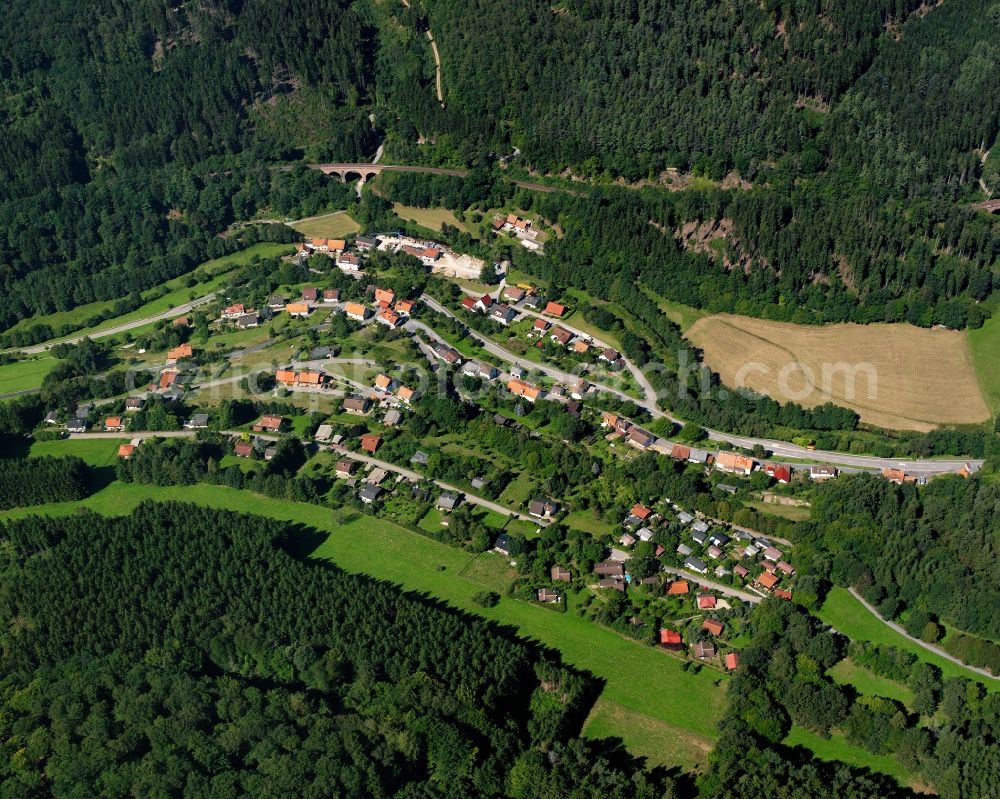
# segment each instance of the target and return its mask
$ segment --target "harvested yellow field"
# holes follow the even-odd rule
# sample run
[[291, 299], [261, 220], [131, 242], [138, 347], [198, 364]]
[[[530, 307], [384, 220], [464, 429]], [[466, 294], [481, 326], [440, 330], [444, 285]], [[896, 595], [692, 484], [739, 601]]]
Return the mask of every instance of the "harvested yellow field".
[[698, 320], [687, 332], [687, 338], [704, 353], [705, 362], [720, 374], [726, 386], [750, 388], [784, 403], [793, 401], [809, 408], [829, 401], [856, 410], [864, 423], [886, 428], [925, 431], [945, 425], [982, 423], [990, 414], [978, 382], [966, 334], [958, 331], [930, 330], [904, 324], [843, 324], [814, 326], [777, 322], [719, 313]]
[[394, 203], [393, 211], [401, 218], [415, 223], [433, 231], [440, 231], [446, 224], [465, 232], [470, 232], [467, 226], [448, 209], [442, 207], [424, 208]]

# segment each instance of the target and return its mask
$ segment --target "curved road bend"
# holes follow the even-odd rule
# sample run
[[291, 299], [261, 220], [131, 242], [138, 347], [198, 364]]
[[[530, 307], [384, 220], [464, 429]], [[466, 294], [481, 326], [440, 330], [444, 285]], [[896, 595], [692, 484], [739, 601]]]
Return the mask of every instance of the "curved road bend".
[[885, 619], [852, 587], [847, 590], [861, 605], [881, 622], [913, 643], [940, 657], [979, 675], [994, 680], [1000, 680], [1000, 678], [985, 669], [967, 664], [938, 647], [921, 640], [910, 635], [906, 630], [896, 623]]
[[175, 306], [160, 313], [87, 334], [78, 335], [21, 348], [13, 348], [28, 354], [36, 354], [44, 352], [56, 344], [74, 344], [86, 338], [95, 339], [103, 338], [133, 329], [150, 323], [180, 316], [214, 299], [217, 293], [213, 292], [181, 305]]

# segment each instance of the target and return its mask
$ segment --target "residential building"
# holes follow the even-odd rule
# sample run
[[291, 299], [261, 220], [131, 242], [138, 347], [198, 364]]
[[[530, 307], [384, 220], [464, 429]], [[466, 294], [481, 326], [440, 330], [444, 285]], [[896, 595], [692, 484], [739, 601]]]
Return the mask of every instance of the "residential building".
[[259, 325], [260, 319], [259, 314], [255, 312], [251, 312], [242, 315], [235, 320], [236, 327], [239, 329], [248, 329], [255, 328]]
[[768, 463], [763, 467], [766, 474], [780, 484], [786, 484], [790, 482], [791, 478], [791, 469], [787, 465], [772, 463]]
[[388, 308], [384, 308], [377, 314], [376, 321], [390, 328], [394, 328], [398, 326], [402, 323], [402, 317]]
[[383, 419], [383, 422], [386, 426], [391, 427], [398, 425], [403, 419], [402, 413], [398, 410], [393, 408], [387, 411]]
[[593, 570], [596, 575], [603, 577], [615, 577], [624, 578], [625, 571], [623, 562], [609, 560], [601, 562], [595, 564]]
[[296, 302], [294, 303], [290, 303], [285, 306], [285, 311], [291, 316], [302, 318], [308, 317], [312, 309], [306, 302]]
[[254, 450], [254, 445], [249, 442], [244, 442], [240, 441], [235, 443], [233, 448], [233, 452], [236, 457], [248, 458], [252, 457]]
[[112, 416], [106, 418], [104, 422], [104, 430], [107, 432], [119, 432], [124, 431], [125, 427], [124, 419], [119, 416]]
[[371, 433], [361, 435], [360, 440], [360, 445], [363, 450], [371, 454], [375, 454], [382, 443], [382, 437], [379, 435]]
[[685, 568], [702, 575], [707, 573], [708, 567], [705, 562], [695, 557], [689, 556], [684, 560], [683, 565]]
[[371, 401], [367, 397], [355, 396], [348, 396], [343, 399], [342, 407], [343, 411], [349, 413], [357, 415], [365, 415], [370, 411], [371, 405]]
[[555, 326], [550, 331], [549, 336], [552, 341], [562, 346], [567, 346], [573, 338], [573, 334], [560, 326]]
[[120, 445], [117, 452], [117, 456], [125, 460], [129, 459], [134, 453], [137, 448], [134, 444], [129, 443]]
[[379, 498], [383, 491], [380, 487], [371, 483], [365, 483], [359, 494], [359, 497], [363, 503], [370, 504]]
[[251, 428], [256, 432], [278, 433], [286, 421], [283, 417], [274, 415], [265, 415], [256, 423]]
[[125, 411], [129, 413], [142, 410], [145, 404], [145, 399], [142, 397], [128, 397], [125, 401]]
[[553, 301], [548, 301], [545, 306], [543, 313], [555, 317], [560, 318], [565, 314], [566, 308], [564, 305]]
[[532, 403], [533, 403], [542, 396], [542, 390], [523, 381], [517, 379], [513, 379], [507, 382], [507, 389], [516, 396], [521, 397]]
[[360, 271], [361, 267], [361, 260], [358, 255], [351, 253], [341, 253], [336, 259], [335, 263], [338, 268], [345, 272], [356, 273]]
[[560, 600], [560, 595], [556, 592], [547, 588], [542, 588], [537, 590], [536, 595], [537, 601], [544, 603], [558, 603]]
[[534, 498], [529, 504], [529, 514], [538, 518], [550, 518], [559, 511], [559, 504], [547, 498]]
[[553, 565], [550, 570], [550, 579], [554, 581], [567, 582], [571, 582], [572, 578], [570, 570], [564, 567], [557, 565]]
[[656, 437], [650, 433], [636, 426], [632, 426], [628, 433], [627, 442], [629, 445], [639, 449], [648, 449], [656, 441]]
[[673, 651], [677, 651], [683, 649], [683, 640], [681, 634], [674, 630], [664, 628], [660, 630], [659, 642], [662, 647]]
[[344, 308], [347, 318], [357, 321], [362, 322], [366, 320], [372, 315], [372, 311], [362, 304], [355, 302], [346, 302]]
[[329, 424], [320, 424], [314, 435], [314, 440], [322, 442], [329, 442], [333, 435], [333, 427]]
[[189, 358], [193, 356], [193, 347], [189, 344], [185, 343], [168, 350], [167, 355], [166, 362], [168, 365], [172, 365], [185, 358]]
[[684, 596], [689, 594], [690, 588], [688, 581], [681, 579], [683, 580], [674, 580], [668, 585], [666, 594], [669, 596]]
[[492, 320], [504, 326], [508, 326], [512, 322], [517, 319], [517, 312], [507, 305], [501, 304], [496, 304], [491, 310], [489, 315]]
[[348, 459], [342, 459], [337, 462], [335, 469], [337, 477], [346, 479], [351, 477], [359, 467], [358, 462]]
[[723, 623], [714, 619], [705, 619], [700, 628], [717, 637], [722, 634], [724, 627]]
[[694, 658], [701, 660], [705, 660], [713, 658], [716, 656], [716, 649], [713, 644], [706, 642], [697, 642], [691, 646], [691, 653]]
[[727, 671], [733, 671], [739, 666], [739, 652], [735, 651], [731, 651], [724, 656], [724, 665]]
[[717, 600], [714, 594], [703, 593], [705, 594], [700, 594], [697, 598], [697, 605], [699, 609], [706, 610], [716, 609], [717, 604]]
[[243, 304], [236, 303], [238, 304], [233, 304], [225, 308], [221, 311], [220, 318], [224, 320], [234, 320], [245, 314], [246, 310]]
[[318, 301], [318, 291], [317, 287], [307, 286], [302, 288], [300, 297], [302, 301], [311, 303]]
[[340, 289], [332, 288], [323, 289], [322, 298], [324, 303], [332, 303], [339, 302], [340, 298]]
[[716, 456], [715, 465], [715, 469], [728, 473], [741, 474], [745, 476], [749, 476], [753, 470], [756, 462], [751, 458], [737, 453], [725, 452], [721, 452]]
[[374, 294], [375, 303], [381, 307], [386, 308], [391, 306], [395, 298], [395, 293], [393, 289], [375, 287]]
[[183, 427], [186, 429], [207, 429], [209, 422], [209, 415], [206, 413], [198, 413], [193, 415], [185, 421]]
[[835, 467], [824, 465], [814, 465], [810, 467], [809, 473], [810, 479], [818, 481], [835, 478], [837, 476], [838, 472]]

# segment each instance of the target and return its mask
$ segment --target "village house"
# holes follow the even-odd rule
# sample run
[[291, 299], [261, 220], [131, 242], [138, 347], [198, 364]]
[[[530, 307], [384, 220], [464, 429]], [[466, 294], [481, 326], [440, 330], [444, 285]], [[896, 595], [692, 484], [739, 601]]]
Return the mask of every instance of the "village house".
[[619, 539], [619, 543], [623, 546], [627, 548], [631, 547], [636, 543], [637, 539], [629, 533], [624, 533]]
[[323, 303], [335, 303], [339, 301], [340, 297], [340, 289], [332, 288], [323, 289], [322, 296]]
[[571, 582], [572, 578], [570, 570], [558, 565], [553, 565], [550, 570], [550, 579], [554, 581], [565, 582]]
[[370, 504], [379, 498], [383, 491], [379, 486], [371, 483], [365, 483], [358, 496], [364, 504]]
[[259, 325], [260, 319], [259, 314], [255, 312], [247, 313], [239, 317], [235, 321], [236, 327], [241, 330], [255, 328]]
[[387, 308], [391, 306], [395, 298], [395, 293], [393, 289], [389, 289], [376, 287], [374, 290], [374, 298], [376, 305], [383, 308]]
[[243, 304], [233, 304], [223, 309], [221, 313], [220, 318], [224, 320], [235, 320], [247, 312]]
[[435, 342], [431, 348], [434, 355], [449, 365], [460, 365], [462, 362], [462, 357], [457, 351], [441, 342]]
[[384, 373], [380, 373], [375, 377], [374, 385], [377, 390], [387, 393], [391, 393], [397, 385], [397, 381], [392, 377]]
[[564, 314], [566, 310], [565, 306], [559, 303], [552, 301], [548, 301], [545, 306], [543, 313], [560, 319]]
[[404, 403], [409, 404], [416, 399], [416, 392], [412, 389], [406, 386], [400, 386], [396, 393], [397, 398]]
[[681, 634], [674, 630], [664, 628], [660, 630], [659, 639], [660, 646], [671, 651], [679, 651], [683, 649], [683, 640]]
[[687, 569], [703, 575], [707, 573], [709, 567], [703, 561], [695, 557], [691, 556], [686, 558], [683, 562], [683, 566]]
[[172, 326], [177, 327], [191, 327], [191, 318], [188, 316], [180, 316], [172, 320]]
[[571, 397], [577, 400], [582, 400], [587, 394], [591, 388], [591, 384], [587, 380], [580, 378], [573, 386], [571, 390]]
[[536, 594], [537, 600], [542, 603], [558, 603], [560, 600], [560, 595], [556, 592], [547, 588], [542, 588], [537, 590]]
[[545, 333], [551, 326], [549, 322], [538, 317], [533, 324], [532, 333], [540, 335]]
[[88, 425], [87, 420], [74, 417], [66, 422], [65, 427], [67, 433], [83, 433], [87, 431]]
[[612, 348], [608, 347], [603, 349], [598, 357], [598, 360], [611, 363], [617, 362], [620, 358], [620, 353]]
[[399, 315], [409, 316], [413, 310], [416, 304], [414, 300], [406, 299], [399, 299], [395, 305], [395, 310]]
[[707, 465], [711, 463], [713, 459], [713, 457], [711, 453], [705, 450], [695, 448], [691, 448], [690, 453], [688, 458], [688, 462], [693, 463]]
[[297, 386], [306, 388], [313, 387], [322, 387], [326, 384], [327, 376], [323, 373], [309, 370], [305, 370], [297, 375]]
[[515, 286], [506, 286], [502, 295], [510, 302], [515, 303], [519, 302], [524, 298], [526, 294], [525, 290]]
[[120, 445], [117, 452], [117, 456], [125, 460], [129, 459], [134, 453], [137, 448], [134, 444], [129, 443]]
[[209, 422], [209, 414], [205, 413], [198, 413], [193, 415], [185, 421], [183, 425], [184, 429], [192, 430], [207, 429]]
[[485, 312], [492, 308], [494, 301], [492, 297], [488, 294], [484, 294], [473, 301], [473, 310], [480, 312]]
[[655, 442], [656, 437], [650, 433], [638, 427], [632, 426], [629, 431], [627, 441], [629, 445], [639, 449], [648, 449]]
[[281, 295], [272, 295], [267, 302], [267, 306], [271, 311], [276, 313], [284, 310], [288, 299]]
[[356, 273], [360, 271], [362, 262], [359, 256], [353, 253], [348, 253], [344, 252], [336, 257], [335, 264], [341, 270], [348, 273]]
[[390, 328], [394, 328], [402, 323], [402, 318], [393, 311], [387, 308], [384, 308], [377, 314], [376, 321]]
[[715, 468], [719, 471], [747, 476], [751, 474], [755, 465], [755, 461], [751, 458], [737, 453], [725, 452], [721, 452], [717, 454], [715, 461]]
[[694, 658], [701, 660], [705, 660], [713, 658], [716, 656], [716, 649], [713, 644], [706, 642], [697, 642], [691, 646], [691, 653]]
[[697, 599], [697, 605], [699, 609], [706, 610], [716, 609], [717, 601], [715, 596], [711, 594], [700, 594]]
[[790, 482], [791, 478], [791, 468], [785, 465], [772, 463], [767, 463], [764, 468], [766, 474], [780, 484], [786, 484]]
[[439, 497], [436, 504], [437, 510], [452, 511], [461, 504], [461, 495], [453, 492], [444, 492]]
[[290, 303], [285, 306], [285, 311], [291, 316], [302, 318], [308, 317], [312, 309], [306, 302], [296, 302], [294, 303]]
[[342, 459], [337, 462], [335, 468], [336, 476], [339, 478], [346, 479], [352, 477], [357, 470], [359, 465], [356, 461], [348, 459]]
[[916, 477], [907, 474], [903, 469], [895, 468], [883, 468], [881, 472], [882, 477], [898, 485], [916, 482]]
[[559, 509], [559, 504], [547, 498], [535, 498], [528, 505], [529, 514], [537, 518], [543, 519], [547, 519], [558, 513]]
[[620, 578], [601, 578], [597, 584], [598, 588], [616, 590], [625, 594], [626, 588], [626, 584], [624, 579]]
[[504, 326], [508, 326], [512, 322], [517, 319], [517, 311], [505, 304], [495, 304], [489, 315], [490, 319]]
[[837, 476], [838, 472], [835, 467], [824, 465], [814, 465], [810, 467], [809, 473], [810, 479], [818, 481], [835, 478]]
[[254, 432], [278, 433], [286, 422], [283, 417], [275, 415], [265, 415], [256, 423], [251, 427]]
[[124, 419], [119, 416], [112, 416], [106, 418], [104, 422], [104, 428], [105, 432], [120, 432], [124, 431], [125, 427]]
[[387, 411], [383, 419], [383, 424], [388, 427], [394, 427], [401, 423], [403, 416], [399, 410], [394, 408]]
[[365, 236], [361, 235], [356, 237], [354, 240], [354, 245], [358, 250], [365, 251], [377, 248], [380, 242], [379, 238], [374, 236]]
[[507, 382], [507, 389], [516, 396], [521, 397], [532, 403], [533, 403], [542, 396], [542, 391], [538, 388], [518, 379], [513, 379]]
[[344, 398], [342, 405], [342, 409], [344, 412], [356, 415], [366, 415], [370, 410], [372, 401], [365, 397], [352, 395]]
[[745, 578], [749, 575], [749, 571], [743, 566], [739, 564], [733, 567], [733, 573], [741, 578]]
[[573, 340], [573, 334], [560, 326], [554, 326], [549, 333], [549, 338], [554, 342], [565, 347]]
[[689, 594], [690, 588], [688, 581], [684, 580], [674, 580], [668, 585], [666, 594], [669, 596], [684, 596]]
[[254, 449], [254, 445], [249, 442], [241, 442], [243, 441], [234, 443], [233, 452], [236, 457], [247, 458], [253, 457]]
[[368, 433], [362, 435], [360, 438], [360, 445], [363, 450], [371, 454], [375, 454], [382, 443], [382, 438], [379, 434]]
[[639, 503], [637, 503], [631, 508], [630, 515], [634, 516], [642, 521], [649, 519], [653, 514], [653, 510]]
[[717, 637], [721, 635], [724, 628], [724, 624], [718, 620], [710, 619], [705, 619], [700, 628]]
[[145, 406], [145, 399], [141, 397], [128, 397], [125, 401], [125, 412], [130, 413], [139, 411]]
[[613, 561], [612, 560], [595, 563], [593, 569], [594, 573], [601, 577], [613, 577], [624, 578], [625, 571], [624, 564], [620, 561]]
[[505, 556], [509, 556], [510, 552], [510, 538], [502, 532], [496, 539], [494, 543], [493, 549], [497, 552]]
[[335, 253], [340, 252], [346, 248], [346, 241], [340, 239], [318, 238], [313, 238], [308, 242], [306, 242], [306, 247], [315, 252], [328, 253], [332, 252]]
[[582, 354], [586, 353], [590, 349], [590, 345], [585, 341], [581, 339], [577, 339], [573, 344], [572, 348], [574, 353], [578, 354]]
[[300, 299], [305, 302], [316, 302], [318, 299], [318, 291], [317, 287], [307, 286], [301, 289]]
[[731, 651], [725, 655], [724, 661], [724, 665], [727, 671], [733, 671], [739, 666], [739, 653], [736, 651]]
[[193, 357], [193, 348], [190, 344], [186, 343], [168, 350], [166, 361], [167, 365], [173, 365], [183, 359]]
[[333, 428], [331, 424], [326, 423], [319, 425], [315, 432], [314, 437], [315, 440], [321, 442], [329, 442], [333, 435]]
[[286, 387], [294, 386], [297, 379], [296, 373], [292, 370], [278, 370], [275, 375], [275, 382]]
[[776, 575], [765, 571], [756, 578], [755, 583], [762, 589], [766, 591], [772, 591], [778, 583], [780, 578]]
[[353, 302], [347, 302], [344, 306], [345, 313], [348, 318], [357, 321], [362, 322], [366, 320], [371, 316], [372, 312], [369, 308], [359, 303]]

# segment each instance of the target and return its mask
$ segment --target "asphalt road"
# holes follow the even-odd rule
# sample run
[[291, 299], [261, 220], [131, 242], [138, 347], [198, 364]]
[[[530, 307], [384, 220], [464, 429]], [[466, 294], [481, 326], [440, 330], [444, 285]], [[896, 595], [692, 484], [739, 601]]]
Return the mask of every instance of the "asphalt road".
[[[879, 471], [885, 468], [901, 468], [911, 475], [927, 477], [939, 474], [954, 473], [966, 463], [977, 470], [985, 461], [965, 458], [925, 459], [905, 460], [810, 449], [790, 443], [768, 439], [739, 436], [710, 429], [705, 429], [709, 440], [747, 449], [759, 445], [771, 452], [776, 460], [786, 458], [823, 463], [858, 470]], [[562, 382], [575, 382], [578, 376], [519, 358], [468, 327], [470, 334], [495, 356], [526, 369], [541, 371]], [[627, 366], [643, 389], [646, 399], [646, 410], [655, 418], [667, 418], [676, 424], [683, 425], [685, 421], [659, 408], [657, 393], [638, 367], [623, 355]], [[557, 324], [578, 335], [585, 335], [599, 344], [603, 342], [561, 321], [550, 319], [533, 311], [517, 308], [520, 313], [542, 318]], [[585, 377], [596, 388], [635, 403], [635, 398], [613, 388], [593, 381]], [[432, 309], [456, 319], [453, 313], [431, 297], [425, 294], [421, 297]], [[466, 292], [474, 296], [476, 292]]]
[[29, 354], [34, 354], [45, 352], [57, 343], [73, 344], [79, 342], [84, 338], [99, 339], [137, 328], [150, 323], [180, 316], [214, 299], [214, 292], [181, 305], [173, 307], [163, 312], [138, 319], [88, 334], [83, 334], [18, 349]]
[[1000, 678], [985, 669], [969, 665], [938, 647], [914, 637], [907, 633], [905, 629], [896, 623], [885, 619], [853, 588], [848, 588], [849, 592], [874, 616], [885, 625], [917, 645], [928, 651], [953, 663], [989, 679], [996, 680]]

